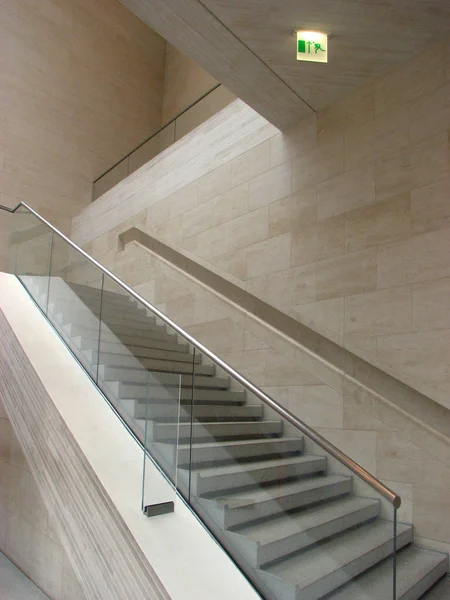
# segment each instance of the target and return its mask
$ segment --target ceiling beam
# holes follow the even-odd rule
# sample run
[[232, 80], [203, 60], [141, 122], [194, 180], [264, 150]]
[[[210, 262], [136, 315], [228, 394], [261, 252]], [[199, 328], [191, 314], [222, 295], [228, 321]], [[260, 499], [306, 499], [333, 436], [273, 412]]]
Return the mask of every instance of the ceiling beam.
[[198, 0], [122, 0], [120, 1], [142, 20], [184, 54], [192, 59], [231, 91], [279, 129], [283, 130], [314, 111], [275, 73], [244, 44]]

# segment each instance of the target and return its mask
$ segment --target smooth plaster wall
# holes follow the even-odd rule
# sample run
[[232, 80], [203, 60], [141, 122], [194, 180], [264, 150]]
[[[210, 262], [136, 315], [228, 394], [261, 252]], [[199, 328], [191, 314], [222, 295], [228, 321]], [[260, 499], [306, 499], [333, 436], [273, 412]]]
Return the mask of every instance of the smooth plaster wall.
[[67, 233], [70, 229], [70, 218], [91, 201], [92, 181], [154, 130], [161, 123], [165, 57], [165, 41], [130, 12], [117, 0], [40, 0], [36, 2], [7, 0], [0, 5], [0, 75], [1, 79], [0, 110], [0, 204], [11, 206], [22, 200], [30, 204]]
[[0, 399], [0, 550], [26, 574], [52, 600], [84, 600], [85, 598], [65, 551], [53, 527], [51, 518], [45, 506], [30, 469]]

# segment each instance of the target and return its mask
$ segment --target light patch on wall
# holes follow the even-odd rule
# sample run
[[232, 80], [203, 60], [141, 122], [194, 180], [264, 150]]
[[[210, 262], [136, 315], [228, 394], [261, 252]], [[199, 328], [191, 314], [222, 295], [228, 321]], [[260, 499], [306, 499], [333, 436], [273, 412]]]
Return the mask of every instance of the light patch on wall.
[[297, 60], [302, 61], [326, 63], [328, 62], [328, 47], [327, 49], [328, 38], [327, 34], [310, 31], [297, 31]]

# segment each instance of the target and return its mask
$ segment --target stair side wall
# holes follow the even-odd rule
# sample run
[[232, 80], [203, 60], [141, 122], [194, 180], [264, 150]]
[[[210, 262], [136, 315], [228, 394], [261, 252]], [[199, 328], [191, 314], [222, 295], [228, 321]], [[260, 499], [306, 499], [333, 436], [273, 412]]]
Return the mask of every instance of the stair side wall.
[[76, 575], [58, 536], [52, 518], [45, 505], [26, 458], [3, 405], [0, 401], [0, 550], [52, 600], [82, 600], [86, 598], [81, 588]]

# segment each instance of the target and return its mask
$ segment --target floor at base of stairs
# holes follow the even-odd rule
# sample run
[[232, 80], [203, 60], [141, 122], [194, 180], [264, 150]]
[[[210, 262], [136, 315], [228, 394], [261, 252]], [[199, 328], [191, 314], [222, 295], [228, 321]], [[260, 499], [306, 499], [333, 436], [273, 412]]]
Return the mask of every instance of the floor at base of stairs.
[[49, 600], [48, 596], [46, 595], [30, 581], [26, 575], [21, 571], [0, 552], [0, 598], [10, 600]]

